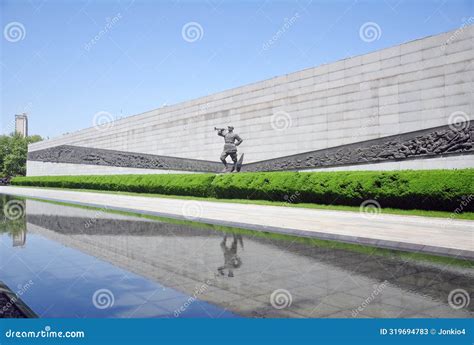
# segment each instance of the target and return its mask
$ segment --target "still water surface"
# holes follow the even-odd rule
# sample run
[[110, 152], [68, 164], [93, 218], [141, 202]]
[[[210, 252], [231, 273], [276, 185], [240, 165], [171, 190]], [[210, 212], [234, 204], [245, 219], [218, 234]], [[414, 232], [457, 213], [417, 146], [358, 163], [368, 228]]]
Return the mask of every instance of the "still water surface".
[[381, 254], [369, 248], [343, 248], [337, 243], [324, 244], [236, 229], [227, 229], [204, 224], [166, 220], [154, 220], [132, 215], [126, 215], [30, 200], [17, 200], [4, 195], [0, 197], [0, 206], [17, 204], [21, 210], [19, 216], [4, 217], [0, 230], [0, 282], [22, 298], [24, 306], [40, 317], [193, 317], [216, 318], [243, 317], [435, 317], [473, 317], [473, 302], [459, 308], [459, 298], [453, 301], [453, 291], [458, 291], [469, 300], [474, 284], [474, 271], [469, 268], [403, 258], [398, 255]]

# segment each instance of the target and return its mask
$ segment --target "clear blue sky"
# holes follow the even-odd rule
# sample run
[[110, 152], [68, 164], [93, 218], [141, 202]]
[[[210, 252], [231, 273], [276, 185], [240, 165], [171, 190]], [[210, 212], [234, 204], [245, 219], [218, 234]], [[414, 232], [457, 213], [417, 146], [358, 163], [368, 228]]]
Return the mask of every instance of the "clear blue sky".
[[[458, 28], [474, 14], [472, 0], [452, 0], [306, 1], [153, 1], [130, 0], [116, 1], [36, 1], [0, 0], [2, 36], [1, 41], [1, 133], [11, 131], [11, 122], [15, 113], [28, 111], [30, 120], [30, 133], [52, 137], [91, 126], [94, 113], [106, 111], [117, 117], [135, 114], [261, 80], [395, 45], [404, 42]], [[182, 38], [182, 28], [188, 22], [197, 22], [202, 28], [200, 38], [192, 43]], [[375, 22], [380, 28], [378, 39], [371, 42], [360, 38], [360, 27], [367, 22]], [[19, 40], [14, 31], [5, 32], [11, 22], [21, 23]], [[284, 28], [285, 18], [290, 25]], [[285, 33], [276, 35], [281, 28]]]

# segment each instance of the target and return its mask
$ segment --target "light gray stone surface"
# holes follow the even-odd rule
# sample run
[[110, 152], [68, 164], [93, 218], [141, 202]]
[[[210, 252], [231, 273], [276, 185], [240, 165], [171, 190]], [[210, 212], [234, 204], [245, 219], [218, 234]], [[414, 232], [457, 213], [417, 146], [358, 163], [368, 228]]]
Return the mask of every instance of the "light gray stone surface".
[[[93, 127], [42, 142], [30, 145], [29, 150], [33, 151], [64, 144], [216, 161], [223, 143], [212, 129], [216, 126], [234, 125], [237, 131], [245, 140], [240, 149], [246, 156], [247, 163], [376, 138], [448, 124], [451, 114], [461, 111], [471, 118], [474, 106], [474, 54], [473, 39], [474, 25], [463, 29], [421, 39], [372, 53], [343, 60], [225, 91], [197, 99], [165, 107], [115, 121], [107, 128], [98, 129]], [[41, 174], [41, 168], [30, 167], [29, 174]]]
[[112, 209], [150, 214], [180, 219], [185, 219], [214, 224], [233, 226], [255, 230], [290, 234], [356, 243], [403, 250], [411, 250], [460, 257], [474, 258], [474, 222], [465, 220], [455, 220], [448, 218], [434, 218], [353, 212], [333, 211], [288, 207], [187, 200], [183, 199], [158, 198], [88, 192], [84, 192], [38, 188], [5, 187], [0, 186], [0, 193], [74, 203]]

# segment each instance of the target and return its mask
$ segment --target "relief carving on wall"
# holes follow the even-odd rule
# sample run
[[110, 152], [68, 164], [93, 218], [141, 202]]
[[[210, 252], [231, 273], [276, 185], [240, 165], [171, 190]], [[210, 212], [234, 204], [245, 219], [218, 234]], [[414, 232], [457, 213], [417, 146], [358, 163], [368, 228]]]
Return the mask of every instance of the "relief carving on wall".
[[60, 163], [82, 164], [108, 166], [135, 168], [152, 169], [173, 170], [207, 172], [217, 172], [220, 168], [220, 164], [216, 162], [155, 155], [91, 148], [66, 145], [62, 145], [42, 150], [36, 151], [28, 152], [28, 160], [37, 161]]
[[400, 160], [414, 158], [428, 158], [442, 155], [474, 152], [474, 124], [466, 122], [455, 126], [446, 126], [425, 130], [407, 133], [397, 136], [393, 136], [326, 149], [258, 162], [251, 163], [245, 166], [245, 171], [272, 171], [305, 169], [379, 162]]
[[[274, 171], [297, 170], [346, 165], [365, 164], [408, 159], [420, 159], [455, 154], [474, 154], [474, 124], [466, 122], [455, 126], [445, 126], [407, 133], [320, 150], [251, 163], [244, 165], [241, 171]], [[204, 172], [219, 172], [221, 168], [218, 162], [119, 151], [62, 145], [42, 150], [29, 152], [27, 160], [48, 162], [82, 164], [138, 168]]]

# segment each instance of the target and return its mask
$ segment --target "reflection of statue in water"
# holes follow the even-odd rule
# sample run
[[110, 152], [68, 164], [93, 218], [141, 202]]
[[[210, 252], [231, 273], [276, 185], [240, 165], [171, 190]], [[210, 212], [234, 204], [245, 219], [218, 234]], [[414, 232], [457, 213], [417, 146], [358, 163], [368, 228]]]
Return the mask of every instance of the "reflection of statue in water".
[[241, 258], [237, 254], [238, 242], [243, 250], [243, 240], [241, 235], [233, 234], [233, 240], [230, 247], [227, 247], [227, 234], [225, 234], [223, 240], [220, 245], [222, 251], [224, 255], [224, 265], [217, 269], [220, 275], [225, 275], [225, 270], [228, 269], [228, 277], [234, 277], [233, 270], [239, 268], [242, 264]]
[[[226, 159], [229, 154], [233, 162], [233, 166], [230, 172], [236, 172], [240, 171], [240, 166], [238, 166], [242, 164], [242, 160], [239, 164], [237, 156], [237, 148], [243, 141], [238, 134], [233, 132], [234, 128], [233, 126], [228, 126], [227, 132], [224, 128], [214, 128], [218, 131], [217, 135], [224, 137], [225, 145], [222, 153], [220, 159], [224, 165], [224, 169], [223, 172], [227, 172], [227, 163]], [[242, 155], [241, 160], [244, 159]]]

